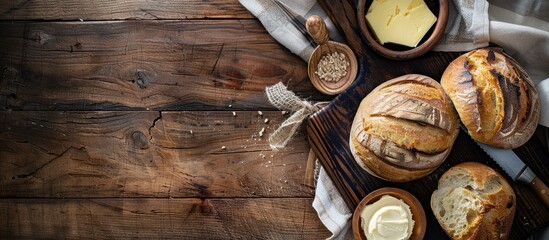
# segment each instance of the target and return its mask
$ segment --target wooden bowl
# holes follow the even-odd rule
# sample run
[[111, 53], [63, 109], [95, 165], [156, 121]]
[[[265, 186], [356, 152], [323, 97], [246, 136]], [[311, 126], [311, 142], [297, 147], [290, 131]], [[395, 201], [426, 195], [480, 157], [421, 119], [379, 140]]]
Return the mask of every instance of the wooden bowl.
[[443, 35], [447, 24], [449, 15], [448, 4], [448, 0], [425, 0], [425, 2], [433, 14], [437, 15], [437, 20], [434, 26], [428, 31], [420, 42], [417, 47], [412, 48], [396, 44], [388, 43], [381, 45], [374, 37], [366, 22], [365, 15], [373, 0], [359, 0], [357, 11], [357, 18], [359, 25], [359, 29], [366, 42], [369, 47], [382, 56], [395, 60], [404, 60], [416, 58], [430, 51], [439, 41]]
[[365, 206], [373, 203], [379, 200], [383, 195], [389, 195], [394, 197], [400, 199], [406, 203], [410, 208], [414, 222], [414, 226], [410, 240], [411, 239], [423, 239], [426, 232], [426, 223], [427, 225], [426, 216], [424, 210], [420, 202], [410, 193], [402, 189], [386, 187], [387, 188], [381, 188], [373, 191], [364, 198], [361, 201], [356, 208], [353, 215], [352, 222], [352, 226], [355, 239], [365, 240], [367, 239], [364, 233], [360, 223], [361, 223], [360, 215]]
[[[340, 93], [350, 86], [357, 76], [358, 68], [358, 63], [355, 54], [347, 45], [337, 42], [329, 40], [328, 31], [324, 22], [323, 19], [316, 15], [308, 18], [306, 24], [307, 29], [309, 33], [318, 44], [309, 59], [308, 66], [308, 75], [314, 87], [321, 92], [328, 95], [335, 95]], [[331, 82], [320, 79], [316, 73], [318, 66], [318, 64], [322, 57], [328, 54], [334, 53], [335, 52], [341, 53], [345, 55], [346, 60], [349, 64], [346, 75], [341, 78], [337, 81]]]

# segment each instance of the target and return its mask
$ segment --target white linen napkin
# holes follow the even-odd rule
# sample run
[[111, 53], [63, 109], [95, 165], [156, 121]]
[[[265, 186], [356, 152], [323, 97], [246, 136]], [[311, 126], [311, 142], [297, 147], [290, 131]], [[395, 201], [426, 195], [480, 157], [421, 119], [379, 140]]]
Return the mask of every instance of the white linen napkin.
[[[450, 15], [445, 35], [434, 50], [439, 51], [466, 51], [485, 46], [492, 42], [502, 47], [522, 65], [536, 83], [541, 103], [541, 113], [540, 124], [549, 127], [549, 5], [534, 1], [523, 0], [519, 1], [491, 0], [489, 5], [488, 1], [451, 0], [450, 5]], [[323, 168], [320, 168], [313, 205], [323, 223], [333, 235], [327, 239], [353, 239], [349, 221], [353, 212], [347, 207], [339, 193]], [[307, 61], [313, 49], [297, 29], [284, 17], [282, 12], [273, 5], [272, 0], [239, 0], [242, 5], [258, 18], [273, 37], [295, 54]], [[307, 18], [311, 15], [318, 15], [324, 18], [330, 31], [330, 38], [337, 41], [342, 41], [331, 22], [315, 0], [303, 0], [299, 1], [279, 0], [283, 2], [295, 12]]]
[[[314, 49], [305, 38], [284, 14], [280, 8], [274, 2], [274, 0], [239, 0], [240, 3], [259, 19], [262, 24], [272, 37], [287, 48], [293, 53], [297, 55], [307, 62]], [[342, 38], [338, 33], [333, 23], [315, 0], [302, 0], [298, 1], [288, 0], [277, 0], [287, 6], [293, 11], [306, 19], [313, 15], [317, 15], [324, 19], [330, 34], [330, 39], [341, 42]]]
[[489, 42], [488, 4], [488, 2], [484, 1], [454, 0], [452, 1], [448, 1], [449, 11], [449, 16], [447, 26], [444, 34], [439, 43], [435, 46], [434, 51], [449, 51], [453, 52], [458, 51], [465, 51], [477, 48], [488, 46]]
[[332, 234], [333, 235], [327, 239], [352, 239], [353, 237], [352, 231], [348, 220], [351, 219], [353, 213], [347, 206], [331, 180], [325, 171], [324, 168], [320, 167], [319, 177], [316, 185], [315, 198], [312, 204], [313, 208], [316, 210], [321, 221]]

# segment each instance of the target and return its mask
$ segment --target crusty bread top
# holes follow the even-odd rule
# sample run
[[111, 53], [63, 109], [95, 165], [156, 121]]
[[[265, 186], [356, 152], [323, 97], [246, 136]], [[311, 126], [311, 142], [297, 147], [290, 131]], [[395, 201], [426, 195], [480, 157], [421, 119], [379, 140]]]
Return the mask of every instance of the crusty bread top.
[[516, 207], [515, 196], [513, 189], [501, 175], [491, 168], [485, 165], [474, 162], [466, 162], [456, 165], [445, 172], [439, 180], [438, 189], [433, 192], [431, 199], [431, 207], [435, 216], [448, 235], [454, 239], [507, 239], [511, 228]]
[[[374, 154], [381, 160], [398, 167], [410, 169], [424, 169], [436, 167], [444, 160], [452, 146], [458, 132], [457, 115], [450, 101], [439, 84], [431, 78], [416, 74], [409, 74], [390, 80], [380, 85], [364, 98], [357, 111], [350, 134], [355, 137], [362, 147]], [[361, 162], [364, 159], [356, 159]]]
[[469, 134], [476, 140], [496, 147], [509, 148], [515, 148], [525, 143], [532, 135], [539, 120], [539, 101], [536, 89], [532, 81], [518, 63], [507, 55], [488, 49], [477, 49], [462, 55], [449, 64], [441, 79], [441, 84], [455, 106], [462, 122], [468, 130]]

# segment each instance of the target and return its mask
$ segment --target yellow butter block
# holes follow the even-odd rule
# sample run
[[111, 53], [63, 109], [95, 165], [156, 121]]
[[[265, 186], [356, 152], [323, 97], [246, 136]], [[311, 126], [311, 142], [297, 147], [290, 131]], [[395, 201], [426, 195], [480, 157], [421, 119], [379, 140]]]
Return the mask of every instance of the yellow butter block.
[[365, 17], [368, 24], [373, 31], [376, 38], [382, 44], [389, 43], [393, 43], [411, 47], [416, 47], [422, 38], [436, 21], [437, 17], [431, 12], [423, 0], [374, 0], [371, 5]]

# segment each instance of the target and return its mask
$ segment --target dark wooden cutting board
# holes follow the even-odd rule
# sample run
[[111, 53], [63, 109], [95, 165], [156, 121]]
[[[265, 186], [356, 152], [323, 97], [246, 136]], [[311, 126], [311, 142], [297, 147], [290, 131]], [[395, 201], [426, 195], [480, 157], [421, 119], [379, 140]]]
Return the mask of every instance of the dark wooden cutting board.
[[[374, 88], [385, 81], [404, 74], [415, 73], [426, 75], [438, 81], [447, 65], [461, 53], [453, 53], [431, 52], [419, 58], [407, 61], [394, 61], [383, 58], [367, 48], [360, 34], [356, 17], [356, 2], [351, 0], [321, 0], [319, 2], [346, 39], [348, 44], [355, 52], [359, 61], [360, 68], [358, 77], [351, 87], [337, 97], [325, 108], [310, 117], [307, 127], [310, 142], [313, 150], [349, 207], [354, 210], [360, 200], [371, 191], [383, 187], [395, 187], [407, 190], [419, 199], [426, 211], [428, 221], [426, 239], [448, 239], [436, 220], [430, 208], [430, 196], [436, 188], [439, 177], [452, 166], [465, 161], [474, 161], [483, 163], [495, 169], [503, 175], [507, 176], [472, 140], [466, 133], [460, 132], [451, 152], [447, 159], [439, 168], [429, 175], [421, 179], [406, 183], [392, 183], [375, 178], [360, 168], [355, 162], [348, 147], [349, 132], [352, 121], [361, 100]], [[549, 211], [537, 197], [528, 187], [507, 178], [514, 189], [517, 196], [517, 209], [511, 233], [510, 239], [524, 239], [540, 228], [549, 225]], [[549, 183], [549, 171], [547, 166], [549, 159], [549, 154], [538, 138], [534, 137], [523, 146], [514, 150], [524, 161], [545, 183]]]

